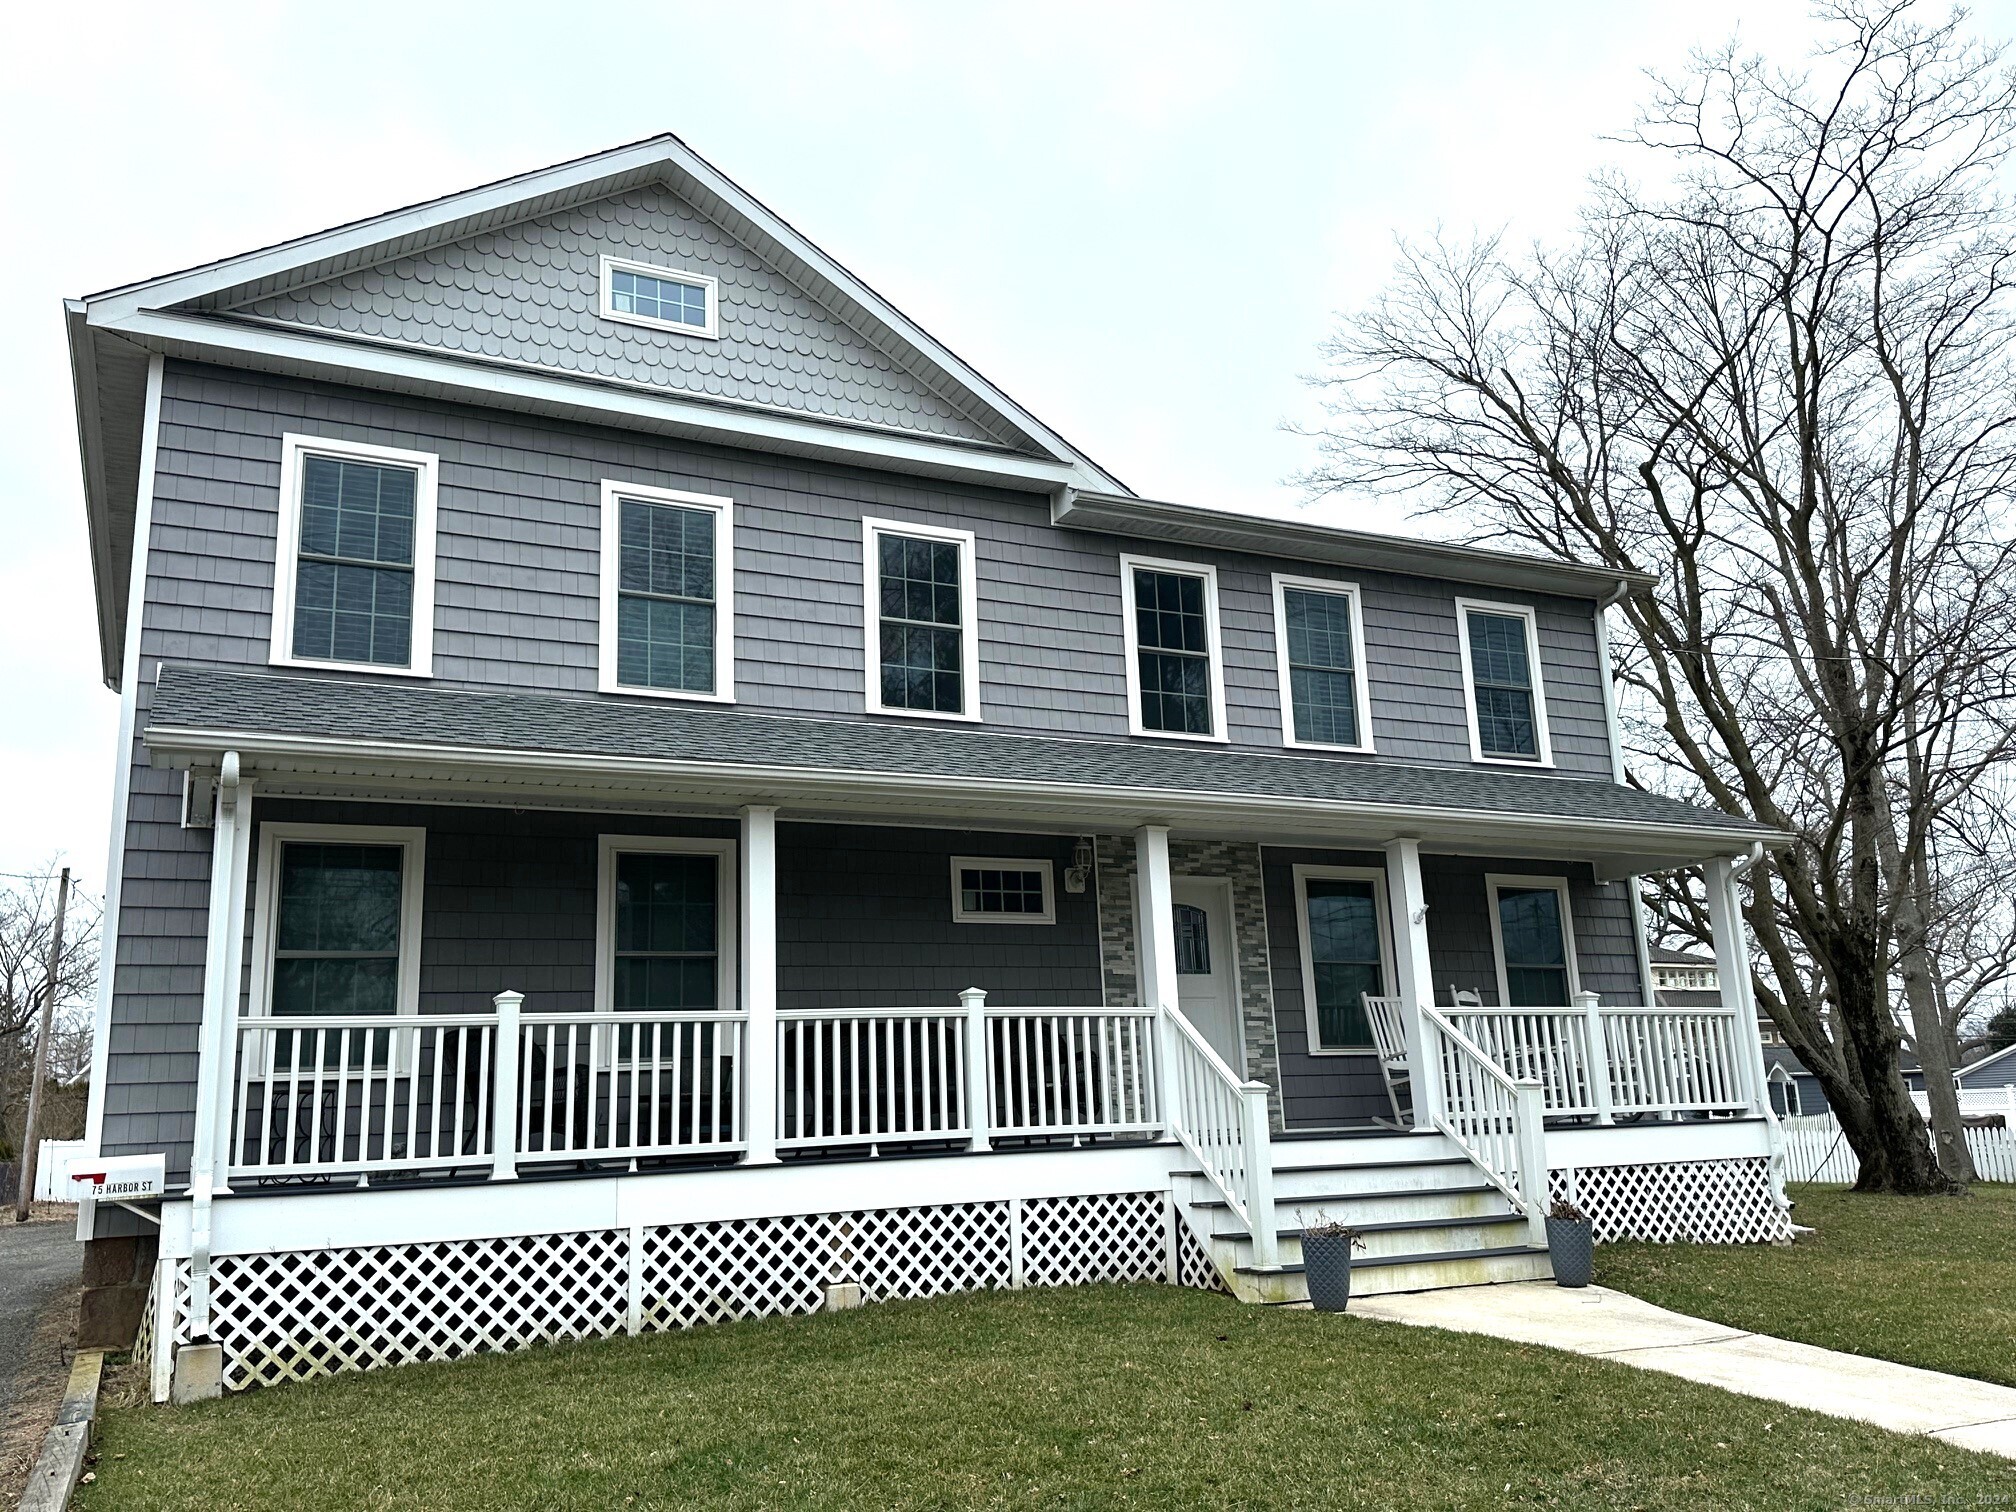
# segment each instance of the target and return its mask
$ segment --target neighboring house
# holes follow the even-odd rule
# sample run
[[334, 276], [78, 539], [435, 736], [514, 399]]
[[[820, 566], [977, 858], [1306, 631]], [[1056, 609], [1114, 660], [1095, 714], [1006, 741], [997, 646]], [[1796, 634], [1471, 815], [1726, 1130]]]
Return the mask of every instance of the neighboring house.
[[1762, 1064], [1749, 1009], [1649, 1007], [1636, 878], [1703, 864], [1733, 952], [1735, 871], [1768, 830], [1621, 784], [1602, 610], [1644, 577], [1142, 498], [680, 142], [666, 136], [77, 301], [68, 310], [106, 677], [123, 694], [107, 951], [88, 1139], [96, 1156], [164, 1155], [169, 1195], [143, 1212], [87, 1203], [79, 1231], [96, 1248], [94, 1327], [139, 1319], [157, 1393], [185, 1344], [214, 1339], [230, 1387], [544, 1339], [812, 1309], [837, 1282], [880, 1296], [1147, 1276], [1275, 1298], [1300, 1296], [1299, 1223], [1318, 1207], [1375, 1225], [1357, 1283], [1369, 1291], [1546, 1274], [1534, 1236], [1550, 1187], [1591, 1209], [1602, 1236], [1768, 1240], [1788, 1231], [1770, 1182]]
[[1959, 1068], [1955, 1074], [1956, 1085], [1964, 1092], [1979, 1092], [2016, 1087], [2016, 1044], [1982, 1054]]

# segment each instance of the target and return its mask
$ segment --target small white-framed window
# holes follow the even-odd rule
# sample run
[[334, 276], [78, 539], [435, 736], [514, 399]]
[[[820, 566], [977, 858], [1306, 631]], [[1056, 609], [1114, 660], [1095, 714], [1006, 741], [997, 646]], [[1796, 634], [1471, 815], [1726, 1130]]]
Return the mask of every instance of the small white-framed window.
[[604, 479], [601, 490], [601, 552], [598, 687], [605, 692], [726, 702], [734, 700], [733, 505], [732, 499]]
[[1124, 555], [1120, 557], [1129, 720], [1131, 734], [1160, 738], [1226, 741], [1216, 568], [1210, 565]]
[[435, 556], [435, 512], [438, 459], [434, 454], [289, 433], [283, 437], [270, 658], [272, 665], [348, 668], [414, 676], [431, 675]]
[[1553, 766], [1535, 612], [1530, 606], [1460, 599], [1455, 600], [1464, 692], [1473, 760], [1544, 768]]
[[606, 319], [707, 339], [718, 339], [719, 280], [713, 276], [607, 256], [600, 258], [600, 314]]
[[400, 1017], [418, 1014], [425, 864], [424, 828], [266, 822], [260, 828], [248, 1016], [258, 1018]]
[[863, 518], [865, 694], [868, 713], [979, 721], [980, 702], [975, 535], [972, 531], [874, 518]]
[[1356, 584], [1276, 574], [1273, 578], [1277, 658], [1284, 742], [1288, 747], [1363, 752], [1374, 750], [1366, 678], [1361, 599]]
[[736, 842], [726, 839], [604, 834], [598, 840], [595, 1007], [598, 1012], [734, 1012], [737, 1008]]
[[1391, 996], [1396, 977], [1383, 870], [1363, 868], [1297, 865], [1293, 869], [1299, 935], [1308, 1053], [1314, 1055], [1373, 1054], [1377, 1049], [1362, 998]]
[[1500, 1007], [1569, 1007], [1579, 989], [1569, 885], [1563, 876], [1491, 874], [1485, 876]]
[[951, 862], [951, 896], [954, 923], [1054, 924], [1055, 916], [1052, 863], [1046, 859], [955, 856]]

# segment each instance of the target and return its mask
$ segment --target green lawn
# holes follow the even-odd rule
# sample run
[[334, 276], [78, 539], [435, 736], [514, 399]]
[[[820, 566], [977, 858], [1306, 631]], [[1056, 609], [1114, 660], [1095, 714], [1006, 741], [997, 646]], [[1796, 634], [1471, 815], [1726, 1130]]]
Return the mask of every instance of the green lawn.
[[1707, 1507], [1834, 1508], [1869, 1498], [2016, 1498], [2016, 1465], [1596, 1361], [1469, 1336], [1241, 1305], [1220, 1296], [1143, 1285], [965, 1296], [394, 1370], [254, 1393], [190, 1409], [128, 1408], [108, 1412], [84, 1508], [360, 1508], [1001, 1507]]
[[1792, 1187], [1795, 1221], [1819, 1231], [1789, 1247], [1609, 1245], [1597, 1253], [1596, 1280], [1677, 1311], [1829, 1348], [2016, 1385], [2016, 1186], [1979, 1184], [1966, 1199], [1858, 1196], [1840, 1187]]

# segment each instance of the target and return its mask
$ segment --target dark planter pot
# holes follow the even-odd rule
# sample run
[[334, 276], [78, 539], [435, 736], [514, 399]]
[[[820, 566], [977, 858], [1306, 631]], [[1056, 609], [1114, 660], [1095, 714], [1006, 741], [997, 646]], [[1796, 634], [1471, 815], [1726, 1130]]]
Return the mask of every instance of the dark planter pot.
[[1346, 1312], [1351, 1290], [1352, 1238], [1346, 1235], [1319, 1235], [1305, 1234], [1302, 1243], [1305, 1277], [1311, 1303], [1317, 1311]]
[[1592, 1225], [1588, 1219], [1565, 1219], [1548, 1216], [1545, 1221], [1551, 1266], [1558, 1285], [1573, 1288], [1585, 1287], [1591, 1283], [1593, 1268], [1593, 1248]]

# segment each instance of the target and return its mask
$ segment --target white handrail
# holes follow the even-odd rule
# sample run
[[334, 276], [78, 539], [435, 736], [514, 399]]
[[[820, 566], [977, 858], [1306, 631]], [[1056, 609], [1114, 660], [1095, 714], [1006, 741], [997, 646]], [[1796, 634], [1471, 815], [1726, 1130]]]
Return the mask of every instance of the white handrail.
[[1176, 1006], [1164, 1004], [1161, 1013], [1169, 1032], [1172, 1096], [1166, 1111], [1170, 1130], [1199, 1161], [1205, 1175], [1219, 1191], [1233, 1214], [1251, 1235], [1255, 1264], [1266, 1268], [1278, 1264], [1278, 1236], [1276, 1230], [1266, 1083], [1239, 1078]]
[[1544, 1211], [1548, 1188], [1542, 1083], [1532, 1078], [1515, 1078], [1433, 1006], [1422, 1004], [1421, 1011], [1436, 1068], [1442, 1079], [1444, 1108], [1434, 1119], [1435, 1126], [1457, 1143], [1483, 1175], [1515, 1202], [1527, 1218], [1531, 1242], [1544, 1243]]

